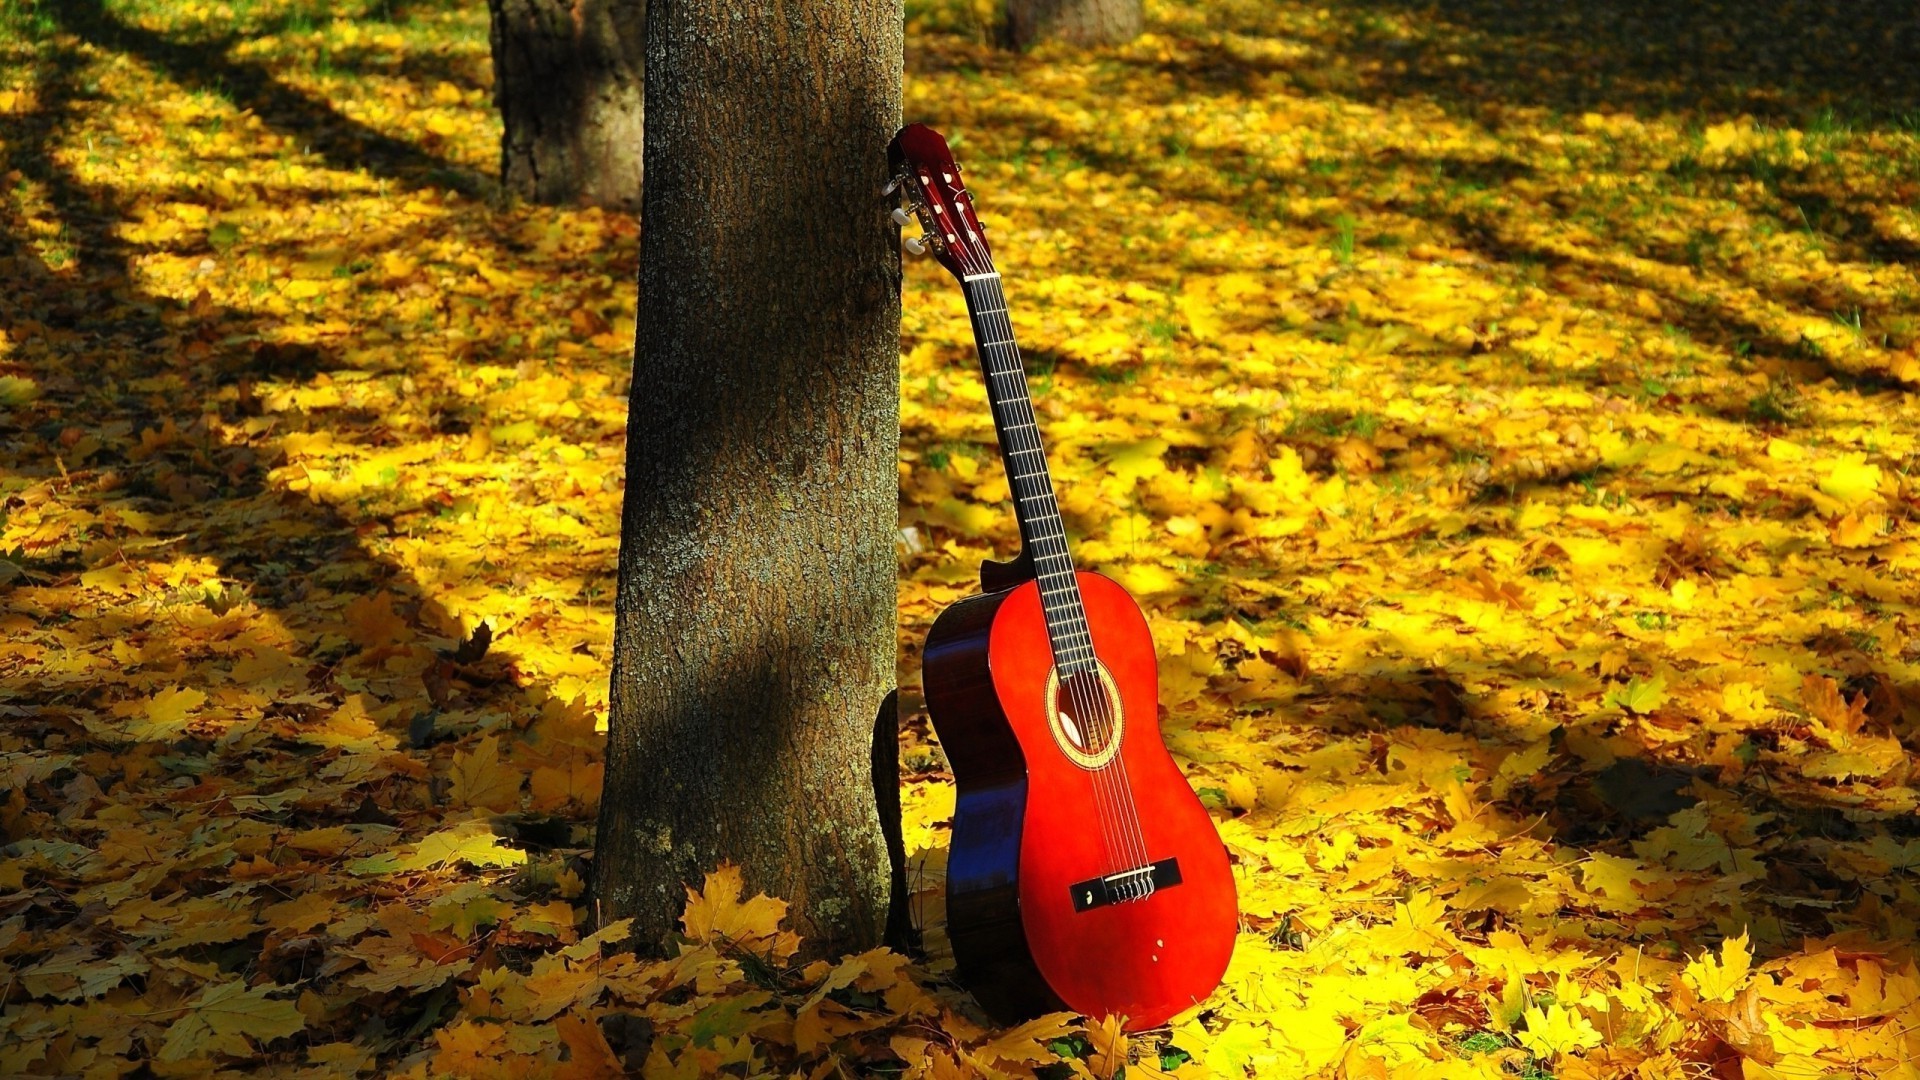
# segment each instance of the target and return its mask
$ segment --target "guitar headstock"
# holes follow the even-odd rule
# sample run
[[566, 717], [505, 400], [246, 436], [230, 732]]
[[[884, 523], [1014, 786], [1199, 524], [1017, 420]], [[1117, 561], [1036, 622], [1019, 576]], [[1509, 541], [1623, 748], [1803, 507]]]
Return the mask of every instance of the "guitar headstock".
[[889, 159], [894, 179], [888, 190], [904, 192], [908, 208], [893, 211], [893, 219], [904, 226], [917, 218], [926, 235], [902, 243], [912, 253], [927, 251], [959, 279], [993, 272], [991, 252], [970, 197], [962, 182], [960, 167], [954, 160], [944, 137], [924, 124], [910, 124], [897, 133], [889, 147]]

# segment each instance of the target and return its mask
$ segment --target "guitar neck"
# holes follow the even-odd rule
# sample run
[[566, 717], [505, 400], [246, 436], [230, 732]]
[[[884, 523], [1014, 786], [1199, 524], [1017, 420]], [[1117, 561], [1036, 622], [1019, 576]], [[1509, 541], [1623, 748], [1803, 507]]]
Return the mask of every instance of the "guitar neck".
[[1082, 601], [1025, 374], [997, 272], [965, 276], [961, 284], [967, 301], [988, 396], [1026, 555], [1034, 568], [1055, 660], [1062, 676], [1092, 668], [1094, 658]]

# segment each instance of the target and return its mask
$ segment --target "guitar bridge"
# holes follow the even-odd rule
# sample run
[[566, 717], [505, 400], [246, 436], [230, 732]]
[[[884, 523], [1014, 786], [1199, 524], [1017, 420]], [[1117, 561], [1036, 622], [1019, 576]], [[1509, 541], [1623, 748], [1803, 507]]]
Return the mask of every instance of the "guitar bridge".
[[1148, 865], [1080, 882], [1070, 886], [1072, 902], [1077, 913], [1109, 905], [1144, 899], [1159, 889], [1178, 885], [1182, 881], [1177, 858], [1169, 858]]

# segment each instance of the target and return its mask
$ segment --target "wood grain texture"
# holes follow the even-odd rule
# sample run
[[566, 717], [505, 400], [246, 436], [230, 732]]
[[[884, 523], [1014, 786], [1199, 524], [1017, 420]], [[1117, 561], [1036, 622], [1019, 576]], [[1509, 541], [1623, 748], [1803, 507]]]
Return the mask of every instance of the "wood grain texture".
[[898, 253], [884, 198], [886, 144], [899, 123], [902, 15], [897, 0], [812, 0], [746, 5], [690, 0], [648, 6], [646, 190], [606, 785], [599, 827], [598, 886], [605, 919], [634, 916], [636, 944], [658, 946], [674, 930], [688, 883], [726, 858], [744, 866], [750, 887], [790, 899], [798, 929], [822, 952], [868, 947], [879, 940], [887, 913], [888, 865], [876, 808], [871, 742], [894, 678], [898, 407]]

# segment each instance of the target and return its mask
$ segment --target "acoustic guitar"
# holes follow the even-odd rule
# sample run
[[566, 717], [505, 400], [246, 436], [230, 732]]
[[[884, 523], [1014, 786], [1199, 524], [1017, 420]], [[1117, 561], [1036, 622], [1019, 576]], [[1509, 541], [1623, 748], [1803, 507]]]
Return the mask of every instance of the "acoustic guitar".
[[956, 602], [937, 618], [924, 648], [923, 681], [929, 715], [955, 776], [957, 799], [948, 864], [947, 927], [961, 981], [991, 1014], [1008, 1022], [1063, 1007], [1090, 1016], [1122, 1015], [1129, 1031], [1157, 1026], [1212, 993], [1229, 962], [1237, 929], [1236, 893], [1227, 853], [1209, 816], [1162, 741], [1159, 731], [1156, 658], [1147, 623], [1136, 602], [1113, 579], [1074, 568], [1001, 284], [982, 226], [943, 136], [922, 124], [902, 128], [889, 147], [895, 185], [909, 205], [892, 211], [896, 223], [920, 222], [926, 235], [903, 241], [908, 251], [927, 251], [960, 280], [1023, 543], [1018, 559], [982, 566], [982, 594]]

